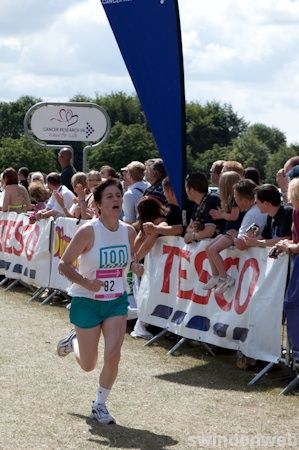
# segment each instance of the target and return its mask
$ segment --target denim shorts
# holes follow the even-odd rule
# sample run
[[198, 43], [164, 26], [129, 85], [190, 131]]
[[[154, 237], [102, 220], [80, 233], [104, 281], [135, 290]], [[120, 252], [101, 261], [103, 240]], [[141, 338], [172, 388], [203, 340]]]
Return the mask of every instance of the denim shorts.
[[110, 317], [121, 316], [127, 316], [129, 303], [128, 300], [128, 294], [125, 292], [122, 296], [116, 299], [107, 301], [99, 300], [95, 300], [83, 297], [73, 297], [72, 299], [70, 311], [70, 322], [81, 328], [92, 328], [98, 326]]

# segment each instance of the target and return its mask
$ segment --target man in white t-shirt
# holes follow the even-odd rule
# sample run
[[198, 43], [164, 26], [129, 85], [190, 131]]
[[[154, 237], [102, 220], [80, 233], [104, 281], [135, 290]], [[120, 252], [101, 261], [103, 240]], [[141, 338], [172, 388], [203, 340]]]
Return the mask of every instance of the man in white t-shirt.
[[37, 220], [46, 218], [51, 217], [65, 216], [63, 208], [59, 204], [56, 199], [55, 194], [57, 192], [63, 196], [65, 208], [68, 210], [71, 208], [75, 195], [65, 186], [61, 184], [61, 178], [59, 173], [53, 172], [47, 175], [47, 185], [52, 194], [47, 203], [45, 209], [39, 211], [35, 216]]
[[[234, 197], [237, 204], [241, 212], [245, 212], [241, 225], [239, 229], [237, 238], [235, 238], [234, 243], [239, 250], [244, 250], [248, 248], [243, 238], [248, 233], [256, 233], [261, 234], [266, 224], [267, 218], [267, 214], [261, 213], [260, 209], [255, 205], [255, 190], [257, 186], [252, 180], [248, 179], [241, 179], [234, 187]], [[254, 224], [256, 231], [250, 230], [249, 232], [248, 229]]]
[[132, 161], [127, 167], [124, 175], [126, 184], [128, 187], [123, 197], [123, 210], [124, 214], [123, 221], [127, 223], [132, 224], [136, 222], [138, 213], [137, 212], [137, 206], [145, 191], [151, 184], [146, 181], [144, 181], [145, 165], [138, 161]]

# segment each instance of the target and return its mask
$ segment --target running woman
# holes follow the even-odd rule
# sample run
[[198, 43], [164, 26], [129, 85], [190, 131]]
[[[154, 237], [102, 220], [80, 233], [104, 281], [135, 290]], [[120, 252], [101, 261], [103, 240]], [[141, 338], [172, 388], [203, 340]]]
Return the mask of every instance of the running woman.
[[101, 333], [104, 337], [104, 362], [99, 379], [99, 386], [95, 400], [92, 405], [91, 417], [102, 423], [117, 423], [106, 407], [106, 402], [117, 375], [121, 349], [126, 329], [128, 302], [126, 287], [126, 273], [130, 267], [139, 277], [144, 267], [132, 259], [133, 251], [133, 245], [136, 233], [133, 227], [119, 220], [122, 209], [122, 189], [120, 181], [110, 178], [105, 181], [95, 188], [94, 195], [95, 202], [101, 213], [99, 218], [88, 221], [77, 231], [63, 255], [59, 267], [60, 272], [73, 283], [70, 292], [72, 299], [70, 313], [70, 321], [75, 325], [75, 329], [59, 341], [57, 347], [58, 355], [63, 357], [73, 351], [79, 364], [84, 371], [92, 371], [96, 367], [98, 356], [98, 345]]

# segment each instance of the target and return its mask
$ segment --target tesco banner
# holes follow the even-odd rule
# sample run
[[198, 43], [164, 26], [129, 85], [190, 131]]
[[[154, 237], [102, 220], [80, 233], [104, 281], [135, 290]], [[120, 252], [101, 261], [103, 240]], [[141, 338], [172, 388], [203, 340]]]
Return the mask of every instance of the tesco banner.
[[51, 261], [49, 244], [53, 220], [43, 220], [34, 224], [29, 224], [29, 217], [24, 214], [19, 214], [12, 212], [10, 213], [1, 213], [0, 220], [0, 274], [8, 278], [21, 280], [33, 286], [48, 286], [50, 271], [50, 261]]
[[276, 363], [281, 355], [281, 330], [283, 303], [287, 278], [288, 254], [276, 259], [269, 258], [267, 249], [255, 248], [242, 252], [232, 248], [222, 253], [228, 273], [237, 281], [224, 295], [215, 294], [214, 290], [204, 291], [203, 287], [211, 273], [205, 249], [209, 241], [186, 245], [181, 237], [164, 237], [158, 239], [154, 247], [145, 260], [145, 270], [138, 293], [139, 317], [144, 322], [166, 329], [180, 336], [230, 349], [241, 350], [245, 356]]
[[[209, 241], [186, 245], [181, 237], [165, 237], [158, 239], [154, 247], [145, 260], [145, 270], [138, 293], [139, 318], [143, 321], [171, 331], [180, 336], [231, 349], [240, 349], [246, 356], [270, 362], [277, 362], [281, 352], [281, 327], [283, 303], [287, 279], [288, 263], [288, 255], [281, 256], [276, 260], [268, 258], [266, 249], [253, 248], [243, 252], [231, 248], [223, 253], [228, 273], [236, 279], [235, 285], [223, 295], [218, 295], [212, 290], [205, 291], [203, 287], [210, 274], [210, 268], [205, 249]], [[34, 224], [29, 224], [29, 218], [26, 214], [8, 213], [0, 213], [0, 274], [12, 279], [18, 279], [37, 287], [50, 287], [67, 292], [71, 282], [59, 274], [58, 266], [61, 256], [77, 229], [84, 221], [77, 224], [77, 220], [65, 218], [42, 220]], [[130, 309], [136, 314], [136, 305], [132, 292], [129, 299], [134, 301]]]

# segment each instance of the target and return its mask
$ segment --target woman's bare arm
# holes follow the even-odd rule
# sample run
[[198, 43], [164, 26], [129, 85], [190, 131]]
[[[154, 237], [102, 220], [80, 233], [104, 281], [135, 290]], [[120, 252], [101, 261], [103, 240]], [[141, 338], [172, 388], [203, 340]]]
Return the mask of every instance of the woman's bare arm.
[[72, 282], [80, 285], [88, 290], [96, 292], [100, 290], [104, 283], [98, 279], [90, 280], [84, 277], [77, 271], [75, 267], [75, 263], [79, 256], [89, 250], [93, 246], [94, 242], [94, 234], [93, 227], [89, 225], [90, 226], [84, 226], [77, 231], [62, 256], [61, 260], [59, 264], [59, 272], [61, 273]]

